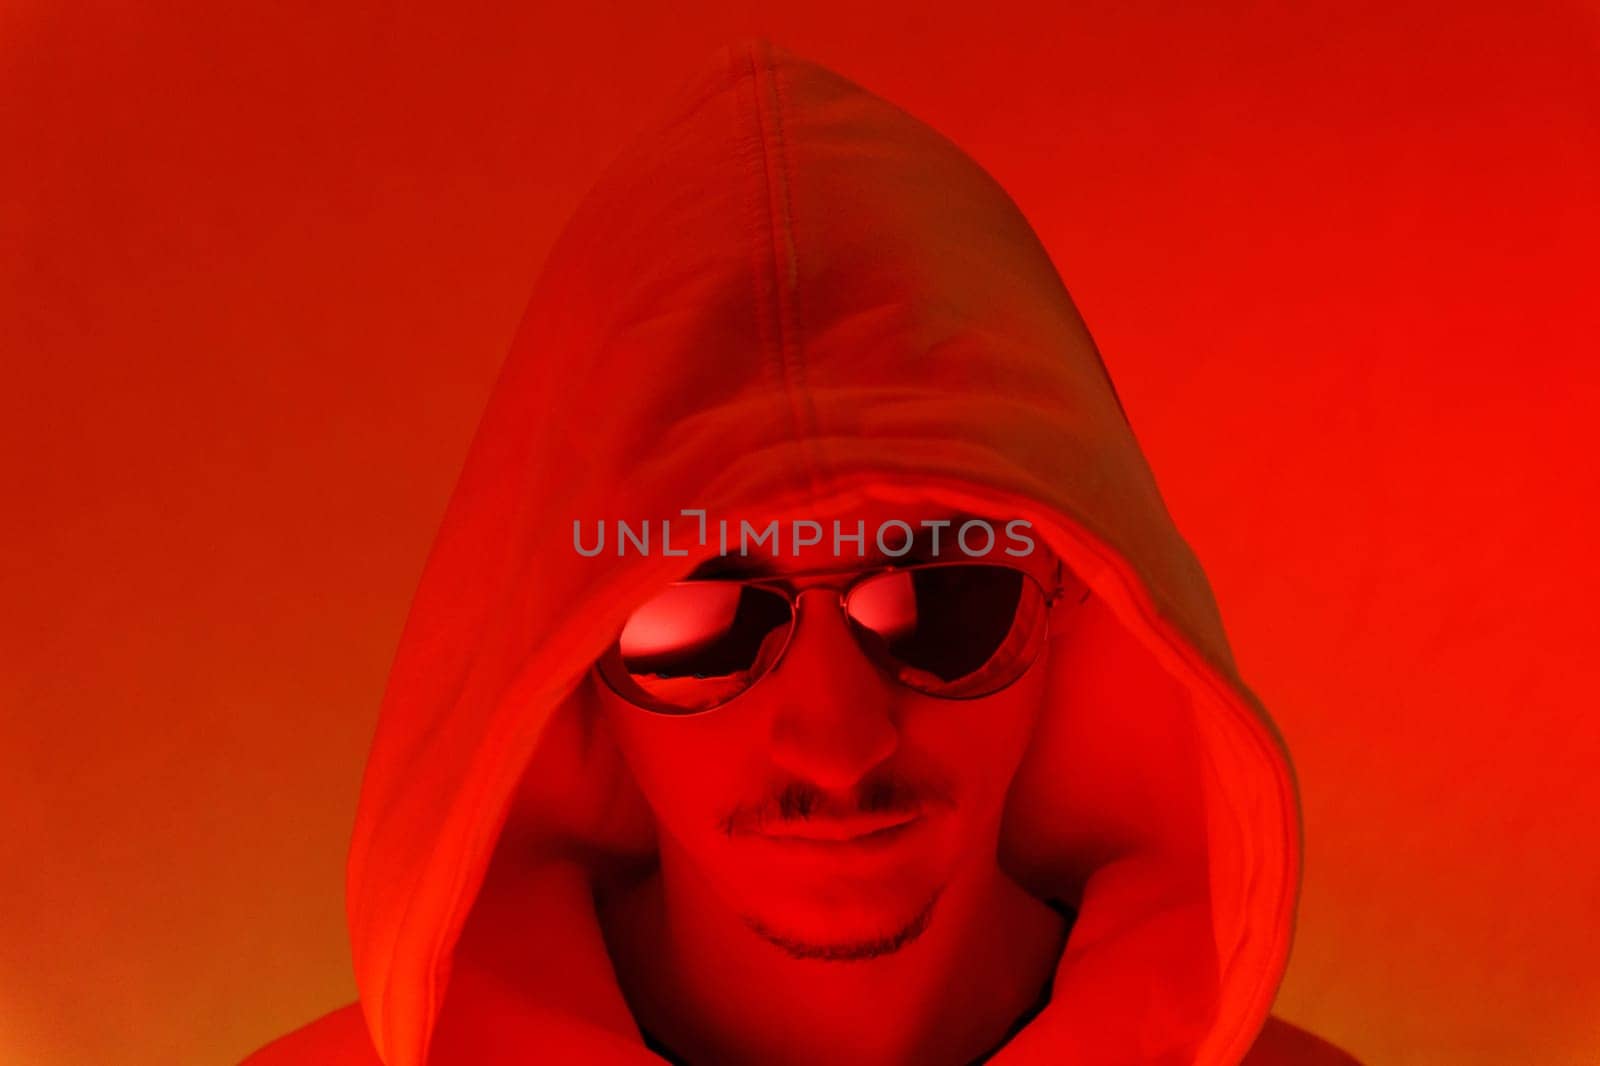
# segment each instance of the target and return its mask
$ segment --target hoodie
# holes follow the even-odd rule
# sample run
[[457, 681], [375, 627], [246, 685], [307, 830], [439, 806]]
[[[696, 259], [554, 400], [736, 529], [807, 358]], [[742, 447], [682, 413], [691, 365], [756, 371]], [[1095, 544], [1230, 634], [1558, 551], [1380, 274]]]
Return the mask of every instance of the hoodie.
[[[651, 824], [615, 755], [595, 743], [590, 668], [633, 608], [719, 550], [715, 537], [696, 537], [700, 515], [830, 514], [864, 501], [932, 501], [954, 512], [1022, 517], [1091, 590], [1067, 638], [1050, 641], [1047, 702], [1006, 803], [1001, 864], [1030, 891], [1076, 912], [1047, 1001], [990, 1060], [999, 1064], [1314, 1064], [1354, 1060], [1268, 1013], [1290, 956], [1303, 848], [1295, 776], [1281, 735], [1237, 671], [1208, 581], [1167, 511], [1098, 352], [1040, 241], [1008, 194], [969, 156], [921, 121], [832, 71], [759, 38], [728, 45], [652, 114], [583, 200], [551, 252], [485, 410], [423, 572], [386, 685], [348, 856], [347, 919], [360, 999], [257, 1051], [248, 1066], [500, 1063], [658, 1063], [627, 1010], [603, 943], [592, 892], [595, 879], [651, 856]], [[577, 552], [574, 522], [669, 523], [671, 550]]]

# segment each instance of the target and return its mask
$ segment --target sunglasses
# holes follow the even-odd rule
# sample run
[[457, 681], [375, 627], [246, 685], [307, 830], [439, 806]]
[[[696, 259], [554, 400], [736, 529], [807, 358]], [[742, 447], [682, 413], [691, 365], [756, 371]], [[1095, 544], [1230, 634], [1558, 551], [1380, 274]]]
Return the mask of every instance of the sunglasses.
[[787, 574], [781, 577], [699, 579], [674, 582], [632, 613], [595, 668], [608, 687], [620, 697], [647, 710], [666, 715], [692, 715], [718, 708], [745, 692], [776, 668], [788, 647], [799, 619], [799, 592], [820, 588], [838, 592], [837, 604], [862, 652], [894, 681], [931, 697], [956, 700], [990, 696], [1023, 677], [1046, 643], [1050, 608], [1065, 597], [1084, 603], [1090, 590], [1058, 561], [1046, 582], [1033, 572], [1004, 562], [947, 561], [892, 565], [864, 571]]

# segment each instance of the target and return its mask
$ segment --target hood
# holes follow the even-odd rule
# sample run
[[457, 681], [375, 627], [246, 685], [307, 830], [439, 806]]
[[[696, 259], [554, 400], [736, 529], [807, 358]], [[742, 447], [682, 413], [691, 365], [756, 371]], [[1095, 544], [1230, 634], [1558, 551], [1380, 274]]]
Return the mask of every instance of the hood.
[[[1092, 592], [1068, 636], [1050, 642], [1047, 705], [1008, 800], [1000, 855], [1009, 872], [1041, 897], [1070, 901], [1079, 913], [1056, 973], [1053, 1000], [994, 1061], [1237, 1063], [1264, 1022], [1288, 960], [1302, 847], [1296, 786], [1283, 741], [1236, 669], [1206, 577], [1170, 518], [1092, 340], [1041, 243], [1007, 193], [967, 155], [921, 121], [825, 68], [757, 38], [723, 48], [677, 95], [655, 103], [635, 139], [599, 178], [552, 249], [484, 413], [421, 578], [386, 686], [348, 860], [347, 914], [362, 1008], [377, 1052], [388, 1066], [421, 1066], [453, 1026], [526, 1061], [651, 1062], [617, 992], [583, 878], [586, 863], [636, 860], [654, 845], [616, 766], [591, 761], [588, 670], [632, 608], [718, 550], [696, 544], [694, 508], [713, 516], [822, 515], [860, 500], [935, 501], [956, 512], [1023, 517]], [[583, 556], [574, 549], [574, 521], [672, 522], [673, 553]], [[587, 844], [560, 863], [530, 864], [518, 844], [559, 830]], [[486, 962], [461, 965], [471, 943]]]

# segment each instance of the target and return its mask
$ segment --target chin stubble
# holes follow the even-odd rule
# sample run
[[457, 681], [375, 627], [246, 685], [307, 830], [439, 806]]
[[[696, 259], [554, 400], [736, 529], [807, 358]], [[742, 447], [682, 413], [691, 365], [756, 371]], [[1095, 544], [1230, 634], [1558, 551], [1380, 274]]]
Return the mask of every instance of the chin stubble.
[[928, 927], [942, 890], [935, 893], [913, 918], [899, 930], [886, 936], [853, 941], [827, 942], [806, 941], [787, 936], [771, 928], [753, 916], [744, 916], [744, 922], [757, 934], [795, 959], [835, 962], [865, 961], [895, 953], [919, 937]]

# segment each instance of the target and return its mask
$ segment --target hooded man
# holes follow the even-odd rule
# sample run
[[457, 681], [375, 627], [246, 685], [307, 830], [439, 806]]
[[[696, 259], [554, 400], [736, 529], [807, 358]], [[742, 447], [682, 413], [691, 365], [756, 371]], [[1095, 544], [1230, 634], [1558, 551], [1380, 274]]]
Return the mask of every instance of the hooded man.
[[724, 48], [600, 177], [555, 246], [484, 415], [414, 600], [383, 700], [349, 856], [346, 906], [360, 999], [257, 1051], [249, 1066], [653, 1063], [1350, 1064], [1344, 1053], [1268, 1014], [1289, 956], [1302, 869], [1297, 787], [1283, 741], [1237, 671], [1205, 576], [1167, 513], [1100, 358], [1044, 249], [1009, 196], [970, 157], [918, 120], [834, 73], [757, 38]]

